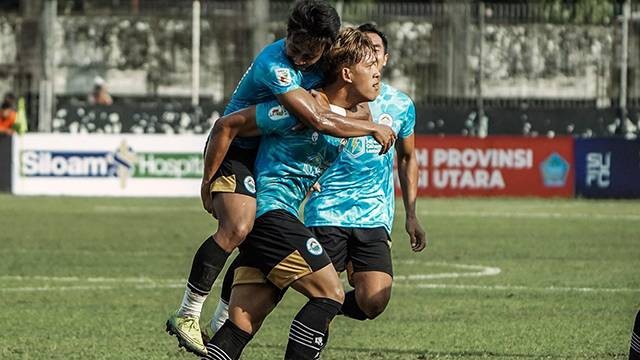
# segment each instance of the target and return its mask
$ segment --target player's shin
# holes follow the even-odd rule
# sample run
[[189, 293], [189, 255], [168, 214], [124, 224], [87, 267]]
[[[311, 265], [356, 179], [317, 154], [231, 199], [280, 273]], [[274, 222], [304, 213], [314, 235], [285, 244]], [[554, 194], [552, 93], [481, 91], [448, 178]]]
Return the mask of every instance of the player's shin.
[[207, 349], [207, 355], [202, 359], [213, 360], [232, 360], [239, 359], [242, 352], [248, 342], [252, 339], [252, 335], [242, 330], [229, 320], [227, 320], [221, 328], [216, 333], [209, 343], [206, 345]]
[[326, 298], [312, 298], [307, 303], [298, 313], [292, 322], [285, 356], [285, 360], [308, 360], [316, 359], [325, 346], [328, 339], [328, 331], [330, 322], [338, 312], [341, 306], [339, 302]]
[[199, 317], [204, 301], [209, 293], [218, 275], [224, 266], [229, 254], [217, 244], [213, 237], [211, 236], [205, 240], [197, 251], [194, 257], [185, 295], [183, 302], [178, 312], [181, 315], [185, 315]]

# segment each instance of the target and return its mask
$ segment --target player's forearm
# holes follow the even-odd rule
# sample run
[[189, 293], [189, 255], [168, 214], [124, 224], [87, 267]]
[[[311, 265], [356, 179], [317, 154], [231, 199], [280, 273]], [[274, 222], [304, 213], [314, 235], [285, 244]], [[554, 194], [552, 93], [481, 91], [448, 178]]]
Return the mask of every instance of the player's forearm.
[[233, 140], [236, 136], [239, 129], [226, 126], [223, 123], [217, 122], [210, 134], [208, 143], [205, 151], [204, 162], [203, 181], [210, 182], [220, 167], [226, 155]]
[[376, 124], [372, 122], [352, 119], [329, 111], [325, 112], [321, 112], [318, 119], [315, 130], [335, 137], [348, 138], [372, 135], [376, 130]]
[[406, 216], [408, 218], [416, 218], [416, 207], [418, 175], [418, 166], [415, 154], [413, 152], [409, 154], [406, 154], [398, 159], [398, 172]]

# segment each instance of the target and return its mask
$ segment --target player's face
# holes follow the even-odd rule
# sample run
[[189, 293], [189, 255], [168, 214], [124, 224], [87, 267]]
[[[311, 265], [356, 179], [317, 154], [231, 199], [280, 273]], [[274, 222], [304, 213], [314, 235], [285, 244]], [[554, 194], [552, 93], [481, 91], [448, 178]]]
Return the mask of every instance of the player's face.
[[380, 72], [386, 64], [388, 59], [388, 54], [385, 54], [384, 44], [381, 37], [375, 33], [368, 32], [367, 35], [374, 45], [376, 51], [376, 55], [378, 66]]
[[368, 101], [374, 100], [380, 94], [380, 74], [377, 63], [376, 57], [372, 54], [369, 56], [365, 57], [365, 59], [350, 69], [351, 73], [352, 86], [357, 93]]
[[303, 71], [315, 64], [321, 59], [324, 51], [324, 45], [310, 42], [308, 41], [296, 41], [296, 36], [292, 36], [286, 39], [286, 55], [297, 69]]

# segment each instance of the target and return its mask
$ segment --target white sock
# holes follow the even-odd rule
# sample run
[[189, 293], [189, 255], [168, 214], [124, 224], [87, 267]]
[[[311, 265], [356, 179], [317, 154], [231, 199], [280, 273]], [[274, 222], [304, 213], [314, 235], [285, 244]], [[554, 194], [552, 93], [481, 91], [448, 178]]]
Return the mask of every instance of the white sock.
[[225, 300], [220, 299], [210, 323], [212, 329], [216, 332], [222, 327], [225, 322], [229, 317], [228, 311], [229, 309], [229, 305], [223, 301]]
[[190, 316], [199, 318], [202, 310], [203, 305], [207, 297], [206, 295], [200, 295], [193, 292], [187, 287], [180, 307], [178, 311], [178, 315], [183, 316]]

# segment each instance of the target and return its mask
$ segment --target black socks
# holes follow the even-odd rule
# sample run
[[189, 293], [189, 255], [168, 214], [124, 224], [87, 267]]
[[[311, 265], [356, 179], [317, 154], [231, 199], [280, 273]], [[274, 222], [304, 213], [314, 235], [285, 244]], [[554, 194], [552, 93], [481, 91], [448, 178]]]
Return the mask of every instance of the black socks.
[[326, 298], [314, 298], [309, 300], [305, 306], [300, 310], [294, 319], [290, 328], [289, 339], [285, 355], [285, 360], [311, 360], [317, 358], [320, 353], [326, 344], [330, 322], [340, 310], [341, 304], [333, 300]]
[[633, 331], [631, 336], [630, 347], [629, 360], [640, 360], [640, 310], [636, 316]]
[[345, 294], [345, 300], [342, 306], [341, 310], [341, 314], [342, 314], [350, 318], [363, 321], [368, 319], [368, 317], [357, 304], [355, 290], [351, 290]]
[[215, 334], [209, 343], [206, 344], [207, 350], [207, 355], [204, 359], [213, 360], [235, 360], [239, 358], [243, 350], [247, 344], [252, 338], [252, 335], [244, 331], [239, 328], [228, 319], [224, 324]]
[[218, 275], [224, 266], [229, 254], [217, 244], [212, 236], [205, 240], [197, 251], [192, 262], [192, 266], [187, 285], [191, 291], [197, 294], [205, 296], [209, 293]]

